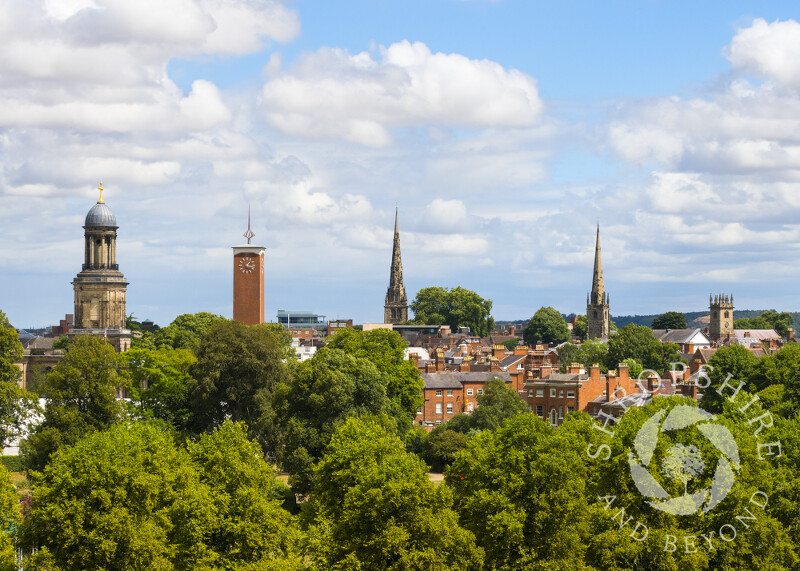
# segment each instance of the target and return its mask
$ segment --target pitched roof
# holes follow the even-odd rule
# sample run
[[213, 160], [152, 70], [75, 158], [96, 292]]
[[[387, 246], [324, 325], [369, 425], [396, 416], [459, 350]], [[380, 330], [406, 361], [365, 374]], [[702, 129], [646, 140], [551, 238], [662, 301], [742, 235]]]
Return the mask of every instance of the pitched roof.
[[516, 363], [525, 359], [527, 355], [513, 355], [513, 354], [505, 357], [499, 361], [499, 366], [504, 369], [512, 365], [516, 364]]
[[701, 336], [701, 342], [708, 344], [710, 344], [710, 339], [707, 338], [699, 328], [688, 328], [684, 329], [652, 329], [652, 335], [663, 343], [672, 343], [681, 344], [688, 343], [696, 336]]
[[421, 373], [424, 383], [424, 389], [453, 388], [461, 388], [463, 383], [484, 383], [489, 382], [495, 378], [499, 378], [505, 382], [510, 383], [512, 379], [509, 373], [503, 372], [439, 372], [435, 373]]

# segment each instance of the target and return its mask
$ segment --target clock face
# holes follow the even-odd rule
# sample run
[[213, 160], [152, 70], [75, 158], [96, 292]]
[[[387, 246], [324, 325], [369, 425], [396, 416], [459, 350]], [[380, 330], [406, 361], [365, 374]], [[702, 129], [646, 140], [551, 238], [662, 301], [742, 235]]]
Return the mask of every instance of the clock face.
[[242, 273], [249, 274], [255, 270], [256, 266], [255, 260], [251, 257], [240, 258], [238, 265], [238, 268]]

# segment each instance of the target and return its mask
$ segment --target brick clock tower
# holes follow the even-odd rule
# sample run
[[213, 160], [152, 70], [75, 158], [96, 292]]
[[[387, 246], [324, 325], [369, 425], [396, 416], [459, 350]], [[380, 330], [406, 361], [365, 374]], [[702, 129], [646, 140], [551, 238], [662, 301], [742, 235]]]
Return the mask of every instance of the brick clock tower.
[[244, 235], [247, 239], [247, 245], [233, 246], [233, 320], [252, 325], [264, 322], [264, 255], [265, 247], [251, 245], [251, 239], [255, 236], [250, 227], [250, 216], [248, 212], [248, 227]]

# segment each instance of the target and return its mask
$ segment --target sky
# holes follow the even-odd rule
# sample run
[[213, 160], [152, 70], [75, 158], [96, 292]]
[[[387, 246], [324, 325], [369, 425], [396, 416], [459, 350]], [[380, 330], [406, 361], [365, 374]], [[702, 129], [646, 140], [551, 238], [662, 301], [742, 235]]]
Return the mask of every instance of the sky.
[[72, 281], [83, 263], [83, 219], [98, 197], [98, 183], [119, 224], [117, 260], [128, 281], [127, 312], [165, 326], [179, 314], [205, 311], [232, 316], [232, 246], [243, 244], [249, 207], [255, 244], [266, 246], [266, 318], [273, 321], [278, 310], [305, 310], [358, 322], [381, 322], [390, 266], [395, 208], [399, 214], [405, 287], [410, 301], [422, 287], [463, 287], [492, 300], [496, 320], [528, 319], [542, 305], [583, 314], [591, 280], [596, 227], [600, 225], [604, 275], [612, 315], [704, 310], [710, 293], [732, 293], [736, 308], [797, 311], [800, 243], [800, 5], [790, 1], [730, 1], [336, 0], [0, 0], [0, 309], [20, 329], [54, 324], [73, 309]]

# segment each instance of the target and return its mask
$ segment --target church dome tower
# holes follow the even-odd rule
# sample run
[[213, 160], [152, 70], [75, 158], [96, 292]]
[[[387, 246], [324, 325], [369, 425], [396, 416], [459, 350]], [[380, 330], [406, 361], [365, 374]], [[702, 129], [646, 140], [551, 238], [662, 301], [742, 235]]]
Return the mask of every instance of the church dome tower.
[[84, 260], [81, 270], [73, 280], [75, 328], [71, 334], [91, 334], [102, 335], [110, 341], [118, 351], [124, 351], [130, 348], [131, 331], [126, 330], [126, 313], [125, 296], [128, 283], [119, 269], [116, 254], [117, 224], [115, 216], [102, 199], [103, 188], [100, 182], [100, 196], [97, 202], [88, 212], [84, 224]]

